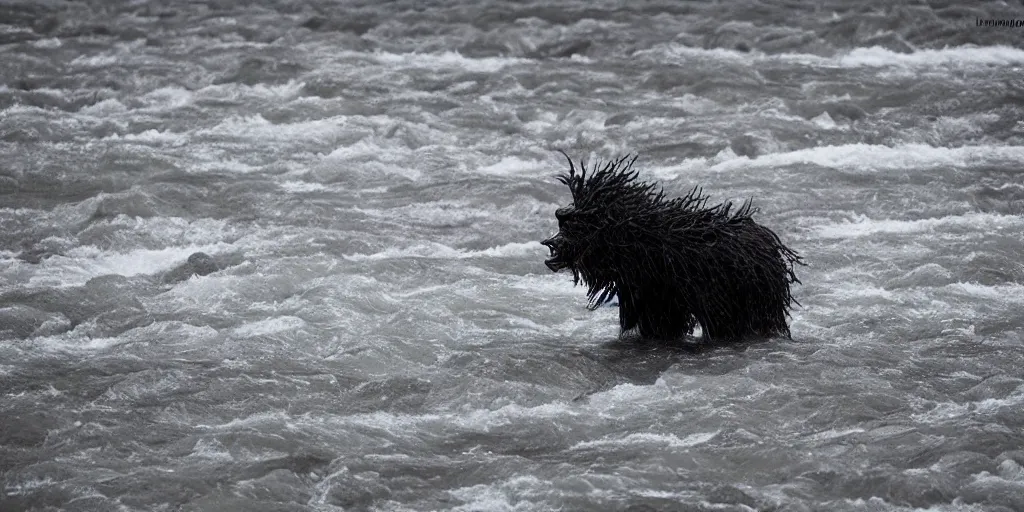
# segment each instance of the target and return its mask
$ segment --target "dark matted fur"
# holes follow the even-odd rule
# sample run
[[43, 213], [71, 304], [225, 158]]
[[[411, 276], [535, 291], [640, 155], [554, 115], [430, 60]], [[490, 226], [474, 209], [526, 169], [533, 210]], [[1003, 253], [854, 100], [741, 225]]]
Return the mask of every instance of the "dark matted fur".
[[638, 180], [638, 172], [631, 168], [637, 156], [619, 158], [588, 170], [581, 160], [578, 170], [565, 152], [571, 169], [558, 178], [571, 190], [573, 203], [556, 211], [560, 232], [541, 243], [549, 248], [552, 256], [545, 263], [554, 272], [569, 268], [577, 285], [581, 280], [588, 288], [589, 309], [594, 309], [618, 295], [622, 333], [637, 329], [642, 337], [667, 340], [687, 336], [699, 323], [706, 341], [719, 342], [755, 337], [791, 336], [787, 320], [793, 300], [789, 285], [798, 282], [793, 265], [803, 263], [797, 253], [785, 246], [773, 231], [754, 222], [750, 200], [734, 209], [731, 202], [708, 206], [708, 198], [697, 186], [682, 197], [667, 200], [661, 187]]

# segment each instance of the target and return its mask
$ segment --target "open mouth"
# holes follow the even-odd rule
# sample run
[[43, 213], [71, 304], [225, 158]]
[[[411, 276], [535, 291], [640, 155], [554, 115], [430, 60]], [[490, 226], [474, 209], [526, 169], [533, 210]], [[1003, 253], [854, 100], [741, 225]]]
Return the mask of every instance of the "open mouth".
[[545, 265], [553, 272], [557, 272], [568, 267], [570, 263], [563, 258], [560, 248], [564, 241], [564, 240], [560, 235], [556, 235], [539, 243], [549, 248], [551, 257], [545, 261]]

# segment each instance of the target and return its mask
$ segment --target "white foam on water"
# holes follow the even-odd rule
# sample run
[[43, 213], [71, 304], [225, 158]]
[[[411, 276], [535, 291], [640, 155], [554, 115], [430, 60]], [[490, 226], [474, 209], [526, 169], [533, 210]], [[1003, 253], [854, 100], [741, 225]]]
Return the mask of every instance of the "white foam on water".
[[56, 485], [58, 482], [49, 477], [43, 478], [30, 478], [19, 481], [8, 481], [5, 485], [3, 491], [5, 496], [13, 496], [26, 495], [40, 489]]
[[69, 63], [69, 67], [84, 68], [91, 68], [104, 67], [116, 64], [122, 60], [122, 56], [111, 53], [107, 53], [103, 54], [90, 56], [78, 56]]
[[204, 173], [212, 171], [225, 171], [237, 174], [248, 174], [259, 170], [260, 168], [234, 159], [214, 157], [209, 160], [198, 162], [189, 166], [187, 172], [193, 172]]
[[[324, 157], [328, 159], [349, 160], [358, 160], [385, 161], [388, 154], [381, 145], [374, 143], [372, 140], [362, 139], [353, 144], [349, 144], [338, 147]], [[395, 159], [396, 161], [401, 159]]]
[[468, 201], [462, 200], [440, 200], [438, 201], [419, 202], [392, 208], [384, 209], [353, 207], [352, 211], [372, 217], [389, 219], [443, 227], [464, 224], [480, 218], [489, 218], [493, 216], [493, 209], [472, 207]]
[[1008, 46], [999, 45], [982, 47], [965, 46], [937, 49], [920, 49], [910, 53], [897, 52], [882, 47], [856, 48], [838, 58], [841, 67], [883, 67], [887, 66], [926, 67], [977, 65], [1002, 66], [1019, 65], [1024, 64], [1024, 50]]
[[[20, 103], [15, 103], [1, 110], [0, 114], [4, 117], [19, 115], [24, 115], [25, 117], [42, 115], [50, 118], [51, 111], [45, 108], [32, 105], [27, 105]], [[44, 94], [55, 97], [63, 97], [67, 95], [67, 91], [60, 89], [44, 88], [34, 89], [33, 93]]]
[[[9, 124], [12, 120], [3, 118], [21, 117], [18, 121], [35, 122], [44, 121], [53, 125], [77, 128], [81, 125], [80, 121], [67, 113], [45, 108], [45, 106], [39, 106], [15, 102], [0, 111], [0, 118]], [[35, 94], [44, 94], [57, 98], [67, 97], [70, 92], [66, 89], [55, 89], [48, 87], [41, 87], [31, 91]], [[56, 147], [65, 146], [72, 146], [71, 142], [61, 141], [52, 143]]]
[[192, 452], [187, 456], [193, 458], [197, 458], [227, 463], [228, 462], [233, 462], [235, 458], [222, 443], [215, 439], [198, 438], [195, 443]]
[[326, 186], [320, 183], [300, 181], [288, 181], [277, 184], [279, 187], [288, 192], [293, 193], [315, 192], [320, 191], [327, 190]]
[[544, 333], [550, 333], [555, 332], [552, 328], [546, 325], [543, 325], [523, 317], [515, 317], [507, 319], [511, 328]]
[[464, 71], [492, 73], [500, 71], [508, 66], [526, 63], [531, 63], [531, 60], [507, 57], [488, 57], [476, 58], [466, 57], [456, 52], [450, 51], [439, 53], [407, 53], [397, 54], [382, 51], [373, 53], [370, 57], [378, 63], [391, 65], [404, 68], [453, 69]]
[[396, 292], [389, 294], [393, 297], [400, 298], [409, 298], [416, 297], [427, 294], [440, 295], [446, 294], [451, 286], [452, 285], [445, 284], [441, 285], [429, 285], [402, 292]]
[[1000, 230], [1010, 230], [1017, 232], [1024, 230], [1024, 217], [994, 213], [969, 212], [961, 215], [952, 215], [936, 218], [909, 220], [872, 219], [864, 215], [857, 215], [853, 221], [820, 225], [811, 228], [812, 233], [818, 237], [828, 239], [843, 239], [864, 237], [879, 234], [916, 234], [940, 231], [945, 232], [953, 230], [976, 230], [979, 237]]
[[284, 411], [276, 410], [278, 411], [266, 411], [252, 414], [243, 418], [236, 418], [221, 424], [197, 424], [194, 428], [205, 430], [228, 431], [255, 428], [259, 429], [276, 426], [285, 425], [291, 429], [293, 417]]
[[407, 437], [409, 431], [417, 431], [425, 425], [435, 425], [447, 429], [453, 428], [485, 432], [494, 428], [498, 428], [527, 421], [550, 421], [578, 416], [580, 412], [566, 402], [554, 402], [531, 407], [517, 404], [509, 404], [496, 409], [475, 409], [454, 413], [412, 415], [382, 411], [359, 414], [337, 418], [332, 421], [348, 425], [355, 425], [384, 430], [400, 437]]
[[1015, 461], [1011, 459], [1007, 459], [999, 464], [998, 469], [999, 475], [1008, 480], [1024, 483], [1024, 467], [1023, 467]]
[[304, 82], [293, 79], [286, 83], [277, 85], [271, 85], [259, 83], [250, 85], [233, 82], [222, 84], [210, 85], [197, 90], [193, 94], [193, 101], [214, 100], [218, 101], [251, 99], [270, 100], [277, 102], [288, 101], [296, 99], [300, 96], [305, 86]]
[[81, 285], [95, 277], [114, 274], [128, 277], [143, 274], [154, 274], [169, 270], [184, 263], [190, 255], [196, 252], [202, 252], [212, 255], [229, 250], [233, 246], [223, 243], [180, 247], [171, 247], [160, 249], [137, 249], [126, 252], [105, 251], [92, 246], [82, 246], [72, 249], [65, 255], [56, 255], [46, 259], [36, 266], [36, 272], [29, 280], [29, 285], [36, 286], [68, 287]]
[[912, 414], [911, 417], [916, 421], [931, 425], [957, 419], [968, 415], [977, 421], [979, 416], [995, 414], [1004, 408], [1008, 408], [1012, 410], [1018, 410], [1024, 403], [1024, 384], [1004, 398], [992, 398], [971, 402], [938, 402], [933, 409], [925, 412]]
[[[169, 338], [178, 340], [182, 343], [195, 343], [202, 344], [220, 335], [218, 330], [210, 326], [205, 325], [201, 326], [197, 326], [183, 321], [173, 320], [171, 321], [158, 321], [143, 327], [140, 327], [138, 331], [140, 335], [149, 340], [164, 338]], [[231, 366], [231, 361], [222, 361], [222, 365], [227, 366]]]
[[742, 52], [722, 48], [706, 49], [688, 46], [678, 43], [667, 43], [636, 52], [634, 56], [646, 58], [667, 58], [674, 61], [699, 60], [710, 60], [738, 64], [778, 61], [823, 67], [842, 68], [890, 68], [895, 67], [909, 69], [978, 66], [1014, 66], [1024, 64], [1024, 50], [1003, 45], [991, 46], [962, 46], [937, 49], [922, 49], [907, 53], [897, 52], [878, 46], [866, 48], [857, 48], [832, 56], [824, 56], [802, 53], [785, 53], [768, 55], [760, 52]]
[[169, 86], [155, 89], [136, 99], [143, 104], [143, 110], [147, 109], [159, 112], [172, 110], [193, 104], [195, 92], [176, 86]]
[[232, 335], [241, 338], [246, 338], [273, 334], [281, 332], [299, 329], [306, 326], [306, 321], [300, 318], [293, 316], [281, 316], [258, 321], [246, 324], [233, 329]]
[[183, 146], [189, 142], [190, 135], [186, 133], [167, 131], [163, 131], [155, 129], [149, 129], [139, 133], [130, 133], [122, 135], [115, 133], [103, 138], [102, 140], [117, 141], [121, 140], [135, 142], [161, 144], [166, 144], [172, 146]]
[[63, 46], [63, 42], [59, 38], [54, 37], [50, 38], [45, 38], [36, 40], [31, 43], [31, 46], [38, 48], [45, 49], [54, 49], [59, 48]]
[[[170, 246], [209, 245], [236, 239], [244, 234], [252, 235], [227, 220], [210, 218], [187, 219], [180, 217], [139, 217], [120, 214], [106, 221], [107, 225], [122, 227], [134, 233], [143, 233]], [[70, 243], [62, 239], [56, 239], [54, 243]], [[103, 193], [97, 196], [99, 200], [108, 194]]]
[[837, 124], [827, 112], [822, 112], [821, 114], [811, 119], [811, 122], [818, 126], [820, 128], [827, 130], [832, 130], [837, 128], [839, 126]]
[[648, 49], [640, 50], [633, 53], [633, 57], [648, 58], [656, 60], [667, 58], [673, 61], [684, 59], [712, 60], [722, 62], [728, 62], [738, 64], [744, 64], [758, 57], [757, 55], [721, 48], [704, 49], [673, 42], [660, 44]]
[[812, 164], [822, 167], [838, 169], [853, 169], [864, 172], [880, 172], [912, 168], [920, 170], [939, 167], [948, 168], [980, 167], [993, 164], [1024, 161], [1024, 146], [986, 146], [937, 147], [924, 144], [900, 144], [891, 147], [887, 146], [857, 143], [804, 149], [790, 152], [766, 154], [756, 158], [738, 157], [715, 163], [709, 162], [705, 159], [692, 159], [693, 164], [710, 164], [709, 170], [723, 172], [746, 168], [770, 168], [798, 164]]
[[546, 509], [542, 505], [528, 500], [530, 491], [551, 486], [549, 482], [545, 482], [534, 476], [529, 475], [513, 477], [507, 480], [490, 484], [479, 484], [472, 486], [452, 489], [447, 492], [454, 498], [465, 502], [451, 509], [453, 511], [475, 512], [479, 511], [498, 512], [521, 512]]
[[575, 444], [571, 449], [602, 448], [612, 446], [646, 445], [650, 444], [665, 445], [671, 448], [687, 448], [705, 443], [713, 439], [719, 434], [720, 429], [712, 432], [694, 433], [681, 438], [673, 434], [641, 433], [630, 434], [623, 437], [608, 437], [591, 441], [585, 441]]
[[[340, 169], [347, 177], [355, 174], [377, 178], [385, 176], [399, 176], [411, 181], [420, 181], [424, 175], [423, 170], [409, 164], [411, 157], [414, 162], [420, 160], [413, 151], [400, 147], [385, 145], [378, 142], [375, 136], [368, 136], [354, 143], [342, 145], [333, 150], [323, 158], [321, 165], [330, 172], [337, 173]], [[362, 130], [367, 128], [357, 127]]]
[[461, 414], [452, 415], [447, 419], [450, 423], [466, 429], [487, 431], [491, 428], [521, 423], [525, 420], [530, 421], [541, 420], [550, 421], [578, 416], [582, 413], [566, 402], [554, 402], [533, 406], [524, 406], [517, 404], [509, 404], [495, 410], [485, 409], [477, 409]]
[[898, 295], [892, 291], [876, 286], [854, 282], [844, 281], [834, 285], [832, 289], [832, 294], [839, 296], [845, 299], [863, 298], [874, 299], [881, 299], [887, 301], [891, 301], [897, 299]]
[[553, 112], [544, 111], [539, 113], [538, 114], [536, 119], [527, 122], [522, 125], [523, 130], [529, 132], [539, 134], [544, 133], [558, 124], [558, 116]]
[[[471, 229], [475, 231], [488, 231], [491, 224], [512, 225], [522, 224], [524, 220], [535, 219], [547, 219], [553, 209], [550, 204], [543, 203], [531, 197], [519, 197], [499, 207], [492, 205], [471, 204], [463, 201], [436, 201], [413, 203], [408, 205], [384, 209], [355, 207], [352, 211], [374, 218], [385, 219], [396, 225], [406, 225], [447, 229]], [[445, 233], [443, 240], [450, 240], [450, 236]], [[498, 200], [503, 202], [511, 198], [503, 197]], [[537, 247], [541, 247], [538, 239]]]
[[987, 113], [975, 113], [965, 115], [961, 117], [939, 116], [929, 128], [930, 135], [941, 141], [950, 141], [967, 140], [984, 136], [987, 126], [999, 121], [999, 114]]
[[826, 441], [848, 436], [852, 434], [864, 433], [866, 430], [862, 428], [850, 428], [846, 429], [830, 429], [809, 435], [804, 438], [805, 441], [814, 442]]
[[446, 259], [462, 259], [482, 257], [496, 258], [525, 256], [543, 253], [543, 247], [533, 240], [529, 242], [513, 242], [481, 250], [470, 250], [458, 249], [439, 243], [424, 243], [402, 248], [390, 248], [380, 252], [371, 254], [347, 254], [342, 257], [350, 261], [372, 261], [390, 259], [413, 258]]
[[987, 285], [970, 282], [960, 282], [950, 284], [944, 288], [976, 300], [981, 299], [988, 301], [995, 301], [1000, 304], [1015, 303], [1013, 304], [1024, 303], [1024, 284], [1018, 283], [1007, 283], [995, 285]]
[[128, 107], [116, 98], [108, 98], [91, 105], [88, 105], [79, 110], [79, 113], [97, 117], [104, 117], [122, 114], [128, 111]]
[[619, 384], [608, 390], [592, 394], [588, 397], [587, 404], [599, 411], [612, 411], [620, 407], [626, 406], [633, 411], [639, 405], [645, 403], [666, 401], [675, 395], [681, 395], [681, 390], [672, 390], [663, 377], [659, 377], [653, 385], [639, 385], [627, 383]]
[[43, 336], [38, 336], [31, 339], [30, 343], [32, 347], [59, 353], [64, 352], [79, 353], [101, 351], [129, 343], [132, 340], [123, 333], [116, 337], [93, 337], [87, 334], [83, 334], [79, 331], [89, 329], [88, 323], [83, 323], [71, 331], [57, 335]]
[[[605, 124], [608, 114], [597, 110], [575, 110], [565, 115], [561, 116], [543, 113], [533, 120], [522, 125], [523, 130], [538, 138], [560, 137], [550, 142], [556, 147], [565, 147], [570, 148], [579, 143], [580, 134], [602, 134], [610, 129]], [[605, 154], [613, 154], [624, 153], [625, 143], [620, 141], [612, 141], [608, 140], [597, 150]], [[644, 125], [646, 129], [650, 129], [651, 121]]]
[[545, 267], [538, 267], [538, 273], [517, 276], [516, 279], [507, 284], [506, 287], [513, 290], [519, 290], [522, 292], [545, 297], [550, 297], [568, 294], [578, 294], [578, 290], [574, 291], [575, 289], [572, 281], [571, 274], [562, 274], [554, 275]]
[[818, 167], [808, 172], [820, 173], [822, 168], [839, 170], [865, 175], [911, 170], [922, 173], [938, 170], [945, 171], [994, 166], [1012, 166], [1024, 159], [1024, 146], [981, 146], [941, 147], [917, 143], [900, 144], [891, 146], [857, 143], [831, 146], [823, 146], [779, 153], [769, 153], [753, 158], [738, 156], [729, 148], [724, 149], [714, 156], [685, 159], [676, 165], [647, 167], [646, 171], [663, 180], [673, 180], [687, 175], [705, 173], [716, 173], [771, 169], [781, 167], [799, 165], [812, 165]]
[[231, 116], [223, 120], [213, 127], [201, 129], [193, 132], [193, 137], [229, 137], [233, 139], [251, 139], [259, 141], [291, 141], [295, 140], [306, 141], [312, 139], [324, 140], [343, 133], [344, 117], [322, 119], [292, 123], [272, 123], [259, 114], [245, 116]]
[[[662, 402], [673, 395], [673, 391], [660, 379], [655, 385], [645, 386], [621, 384], [610, 390], [590, 395], [590, 399], [584, 402], [559, 401], [532, 406], [525, 406], [513, 403], [494, 409], [474, 409], [452, 413], [410, 414], [381, 411], [328, 418], [327, 423], [379, 429], [401, 438], [407, 438], [410, 432], [422, 431], [426, 426], [435, 426], [447, 430], [452, 428], [482, 432], [526, 422], [579, 421], [571, 419], [581, 416], [603, 416], [610, 413], [617, 414], [619, 406], [628, 406], [632, 412], [639, 403]], [[655, 435], [630, 438], [631, 442], [649, 442], [664, 443], [679, 447], [707, 442], [719, 433], [700, 433], [682, 438], [669, 435]], [[247, 418], [237, 419], [222, 425], [208, 428], [225, 429], [267, 420], [262, 414]]]
[[538, 160], [525, 160], [515, 156], [507, 156], [502, 158], [497, 162], [478, 168], [476, 172], [482, 174], [503, 176], [537, 175], [543, 172], [550, 172], [551, 166], [546, 162]]

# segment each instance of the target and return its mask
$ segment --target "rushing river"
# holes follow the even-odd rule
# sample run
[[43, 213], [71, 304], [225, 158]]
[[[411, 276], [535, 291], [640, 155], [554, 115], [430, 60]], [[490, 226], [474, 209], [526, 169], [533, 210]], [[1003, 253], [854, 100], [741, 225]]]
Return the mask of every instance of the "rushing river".
[[[979, 19], [1024, 19], [1021, 2], [771, 1], [719, 2], [507, 2], [137, 1], [0, 1], [0, 510], [313, 511], [1023, 511], [1024, 487], [1024, 27], [979, 27]], [[559, 150], [594, 161], [636, 151], [642, 179], [657, 180], [672, 197], [701, 184], [715, 201], [754, 199], [761, 221], [806, 259], [791, 321], [793, 338], [704, 351], [619, 340], [616, 308], [587, 311], [584, 289], [545, 268], [542, 240], [557, 231], [553, 211], [571, 198], [553, 176], [567, 169]]]

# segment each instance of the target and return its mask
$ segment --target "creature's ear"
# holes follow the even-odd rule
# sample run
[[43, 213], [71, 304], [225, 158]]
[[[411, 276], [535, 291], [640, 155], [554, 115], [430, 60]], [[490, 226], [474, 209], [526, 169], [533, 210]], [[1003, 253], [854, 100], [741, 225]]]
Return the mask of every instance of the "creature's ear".
[[563, 151], [560, 148], [558, 151], [566, 158], [570, 166], [569, 172], [561, 175], [557, 178], [560, 182], [568, 186], [573, 197], [574, 202], [578, 200], [583, 190], [587, 172], [586, 166], [582, 161], [578, 173], [574, 163], [571, 158]]
[[562, 183], [568, 186], [572, 189], [576, 177], [575, 174], [575, 168], [572, 160], [562, 149], [557, 150], [566, 158], [570, 166], [570, 171], [557, 176], [557, 179]]
[[559, 149], [558, 151], [566, 158], [570, 166], [570, 170], [569, 175], [570, 178], [575, 176], [575, 169], [573, 161], [571, 159], [563, 150]]

